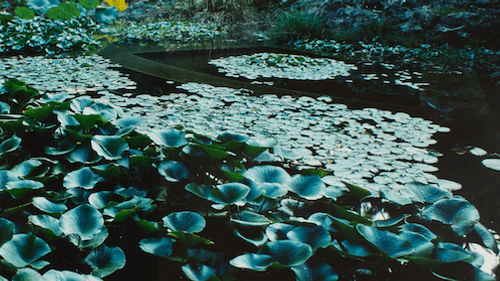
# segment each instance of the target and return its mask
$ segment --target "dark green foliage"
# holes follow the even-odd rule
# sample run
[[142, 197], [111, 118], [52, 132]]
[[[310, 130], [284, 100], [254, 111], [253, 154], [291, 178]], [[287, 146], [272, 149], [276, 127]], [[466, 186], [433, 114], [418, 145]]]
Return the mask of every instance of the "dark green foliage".
[[[400, 272], [409, 266], [434, 271], [441, 276], [454, 276], [453, 266], [460, 266], [476, 280], [493, 280], [479, 269], [481, 262], [477, 254], [459, 246], [470, 241], [468, 234], [478, 234], [486, 246], [495, 250], [497, 246], [491, 233], [480, 224], [477, 210], [465, 200], [431, 186], [409, 185], [410, 202], [394, 199], [383, 192], [377, 193], [349, 184], [344, 187], [331, 187], [326, 184], [319, 171], [308, 170], [303, 173], [275, 162], [276, 166], [258, 165], [252, 160], [276, 145], [275, 139], [258, 140], [226, 132], [215, 140], [178, 128], [142, 134], [133, 129], [142, 119], [122, 116], [114, 107], [85, 98], [55, 101], [17, 80], [9, 80], [4, 85], [0, 101], [10, 106], [0, 124], [0, 253], [2, 265], [0, 275], [17, 280], [33, 278], [43, 280], [83, 280], [91, 273], [97, 281], [123, 268], [143, 270], [125, 262], [132, 255], [155, 255], [190, 280], [250, 280], [265, 279], [268, 273], [277, 272], [281, 276], [296, 276], [296, 280], [358, 280], [363, 272], [371, 272], [370, 280], [384, 280], [392, 276], [389, 270]], [[387, 207], [384, 220], [375, 222], [362, 214], [362, 204]], [[58, 266], [61, 257], [67, 256], [66, 251], [76, 255], [62, 267]]]
[[311, 14], [307, 14], [303, 12], [292, 12], [288, 13], [284, 13], [278, 16], [275, 26], [271, 29], [271, 33], [277, 42], [281, 44], [295, 39], [308, 40], [322, 38], [325, 34], [327, 25], [324, 19], [320, 16]]

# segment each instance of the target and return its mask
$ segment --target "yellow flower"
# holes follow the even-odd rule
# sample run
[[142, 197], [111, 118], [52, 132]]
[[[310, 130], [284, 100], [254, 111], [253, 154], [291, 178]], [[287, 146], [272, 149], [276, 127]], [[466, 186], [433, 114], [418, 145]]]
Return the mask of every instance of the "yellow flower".
[[106, 0], [106, 1], [110, 6], [114, 6], [120, 11], [124, 11], [128, 8], [127, 7], [125, 0]]

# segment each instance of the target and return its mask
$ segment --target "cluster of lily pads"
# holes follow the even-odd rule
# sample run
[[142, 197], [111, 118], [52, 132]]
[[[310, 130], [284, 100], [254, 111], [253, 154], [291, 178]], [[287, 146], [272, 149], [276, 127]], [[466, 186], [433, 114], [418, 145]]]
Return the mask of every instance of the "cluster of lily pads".
[[331, 59], [323, 58], [313, 58], [306, 56], [287, 54], [261, 53], [257, 54], [225, 57], [209, 61], [209, 63], [219, 67], [219, 71], [230, 77], [243, 77], [252, 80], [262, 77], [269, 78], [273, 77], [278, 78], [305, 80], [319, 80], [334, 79], [339, 76], [350, 76], [349, 71], [357, 69], [354, 65], [347, 64], [343, 62]]
[[[479, 269], [484, 261], [481, 255], [463, 248], [462, 244], [471, 242], [469, 235], [479, 235], [484, 245], [497, 253], [498, 247], [493, 236], [479, 221], [479, 213], [469, 202], [438, 185], [415, 182], [407, 184], [410, 201], [404, 201], [395, 192], [367, 189], [326, 176], [322, 169], [309, 168], [300, 170], [286, 164], [297, 159], [294, 152], [278, 149], [274, 138], [260, 138], [226, 131], [213, 138], [188, 129], [167, 127], [172, 124], [166, 119], [163, 129], [140, 133], [136, 129], [145, 118], [125, 115], [121, 108], [86, 97], [73, 98], [65, 93], [42, 93], [18, 80], [12, 79], [4, 82], [1, 92], [0, 151], [0, 232], [1, 280], [65, 280], [101, 280], [126, 266], [126, 259], [137, 247], [146, 255], [156, 255], [190, 280], [264, 279], [268, 276], [293, 276], [297, 279], [355, 280], [368, 274], [372, 279], [388, 279], [412, 266], [446, 280], [468, 274], [473, 280], [495, 280]], [[127, 239], [132, 231], [119, 226], [132, 223], [139, 240]], [[275, 147], [283, 161], [265, 160]], [[120, 237], [122, 243], [137, 243], [126, 247], [117, 247], [113, 237]], [[57, 267], [59, 256], [65, 256], [66, 270]], [[338, 127], [350, 132], [341, 116]], [[400, 121], [409, 117], [400, 115], [390, 115]], [[373, 216], [372, 210], [379, 210], [383, 216]], [[370, 110], [355, 113], [365, 116]], [[377, 151], [385, 156], [383, 147]]]
[[163, 21], [148, 23], [138, 23], [130, 21], [131, 22], [122, 22], [104, 27], [100, 31], [113, 37], [118, 37], [122, 40], [129, 41], [137, 41], [150, 40], [156, 42], [166, 41], [175, 42], [188, 42], [210, 40], [222, 35], [226, 32], [220, 31], [220, 27], [216, 24], [212, 23], [195, 23], [183, 21]]
[[91, 36], [97, 29], [98, 26], [90, 19], [82, 18], [74, 18], [66, 21], [56, 20], [56, 21], [37, 16], [32, 19], [23, 19], [16, 17], [4, 22], [0, 26], [0, 53], [35, 53], [44, 52], [48, 54], [53, 54], [71, 51], [90, 51], [95, 50], [100, 47], [100, 43]]

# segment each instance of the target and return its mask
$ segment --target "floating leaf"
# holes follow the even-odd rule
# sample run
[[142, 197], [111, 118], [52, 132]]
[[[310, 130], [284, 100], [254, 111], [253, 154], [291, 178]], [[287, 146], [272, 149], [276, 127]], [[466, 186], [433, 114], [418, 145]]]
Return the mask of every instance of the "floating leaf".
[[103, 244], [98, 247], [92, 250], [89, 254], [85, 259], [86, 263], [93, 268], [92, 275], [100, 277], [104, 277], [111, 274], [117, 270], [121, 269], [125, 266], [126, 258], [124, 252], [118, 247], [108, 247]]
[[[113, 123], [121, 128], [125, 128], [130, 127], [134, 128], [138, 126], [144, 122], [145, 120], [145, 118], [138, 116], [129, 116], [121, 118], [120, 118], [114, 121], [113, 122]], [[86, 0], [89, 1], [95, 1], [93, 0]], [[94, 0], [97, 1], [99, 0]]]
[[331, 241], [331, 237], [328, 231], [324, 227], [318, 226], [298, 226], [291, 230], [286, 235], [290, 240], [294, 240], [302, 242], [307, 244], [311, 246], [312, 250], [315, 251], [318, 247], [324, 248], [328, 247]]
[[167, 130], [152, 130], [148, 132], [148, 135], [156, 144], [165, 146], [170, 147], [180, 147], [188, 144], [189, 143], [185, 137], [185, 133], [179, 130], [175, 129], [171, 129]]
[[219, 185], [211, 191], [211, 195], [208, 199], [212, 201], [223, 205], [240, 204], [244, 204], [244, 198], [248, 195], [250, 191], [249, 187], [243, 184], [239, 183], [227, 183], [225, 184]]
[[52, 231], [51, 235], [57, 236], [61, 236], [62, 232], [59, 226], [59, 221], [58, 219], [48, 215], [31, 215], [27, 218], [29, 218], [30, 222], [44, 229]]
[[9, 220], [8, 220], [4, 218], [0, 218], [0, 247], [6, 242], [12, 239], [14, 232], [15, 224]]
[[264, 166], [256, 166], [249, 169], [243, 174], [246, 178], [251, 180], [256, 183], [272, 183], [287, 184], [291, 178], [289, 174], [282, 168], [274, 166], [266, 165]]
[[315, 175], [304, 176], [299, 174], [293, 176], [290, 181], [287, 185], [289, 190], [295, 193], [301, 197], [308, 200], [316, 200], [322, 198], [324, 194], [326, 186], [319, 176]]
[[312, 248], [308, 245], [304, 243], [298, 241], [286, 240], [279, 240], [277, 241], [267, 242], [264, 247], [264, 252], [270, 255], [274, 260], [278, 262], [282, 265], [287, 267], [300, 265], [307, 261], [312, 255]]
[[11, 107], [7, 103], [0, 101], [0, 114], [9, 114], [11, 110]]
[[427, 220], [435, 220], [445, 224], [449, 224], [455, 233], [460, 236], [469, 233], [473, 228], [474, 224], [479, 221], [479, 213], [475, 207], [472, 204], [465, 200], [460, 198], [454, 198], [450, 199], [442, 199], [436, 202], [432, 205], [424, 209], [422, 213], [423, 218]]
[[42, 162], [35, 160], [30, 159], [23, 162], [17, 165], [10, 170], [10, 173], [12, 176], [20, 178], [20, 179], [28, 177], [36, 168], [42, 165]]
[[70, 242], [77, 247], [82, 249], [83, 248], [95, 248], [102, 244], [108, 236], [109, 232], [105, 226], [102, 226], [101, 230], [94, 238], [87, 240], [82, 240], [82, 238], [77, 234], [71, 234], [66, 237], [68, 237]]
[[244, 228], [242, 231], [237, 231], [239, 230], [235, 229], [234, 230], [235, 235], [241, 238], [245, 241], [254, 245], [258, 247], [260, 247], [268, 241], [269, 241], [266, 236], [263, 232], [258, 232], [257, 234], [250, 232], [250, 236], [246, 233], [241, 233], [246, 231], [245, 230]]
[[167, 181], [174, 182], [178, 182], [179, 180], [188, 178], [189, 174], [189, 170], [186, 167], [183, 162], [177, 161], [163, 161], [158, 167], [158, 171], [160, 175], [164, 176]]
[[451, 197], [451, 193], [449, 191], [445, 190], [433, 185], [429, 184], [423, 184], [416, 182], [412, 182], [405, 185], [404, 194], [405, 192], [405, 197], [411, 198], [414, 202], [429, 203], [433, 203], [445, 197]]
[[214, 187], [210, 185], [199, 184], [191, 183], [190, 183], [185, 186], [185, 190], [189, 191], [194, 194], [202, 198], [207, 199], [211, 196], [211, 192], [214, 188]]
[[93, 164], [98, 162], [103, 158], [100, 156], [93, 150], [89, 147], [80, 147], [75, 149], [70, 153], [70, 154], [66, 156], [66, 159], [71, 163]]
[[98, 175], [93, 172], [89, 167], [85, 167], [80, 169], [79, 169], [69, 173], [64, 177], [63, 182], [63, 186], [67, 188], [73, 188], [80, 187], [88, 190], [94, 188], [97, 183], [104, 181], [104, 179]]
[[482, 162], [483, 165], [488, 168], [491, 169], [498, 171], [500, 171], [500, 159], [484, 159]]
[[108, 160], [116, 160], [122, 158], [122, 153], [129, 149], [128, 143], [122, 138], [118, 136], [109, 136], [97, 135], [92, 138], [91, 145], [92, 149], [99, 155], [103, 157]]
[[64, 140], [60, 142], [59, 142], [57, 146], [55, 147], [45, 147], [45, 152], [46, 154], [55, 156], [59, 155], [63, 155], [68, 153], [74, 150], [76, 146], [77, 145], [68, 140]]
[[372, 227], [361, 224], [357, 224], [356, 228], [363, 237], [382, 251], [386, 253], [389, 257], [393, 258], [411, 254], [415, 251], [408, 240], [396, 234], [386, 230], [380, 230], [375, 227]]
[[257, 271], [264, 271], [275, 261], [270, 255], [249, 253], [250, 254], [244, 254], [236, 257], [229, 261], [231, 265], [238, 268], [251, 269]]
[[315, 266], [311, 266], [306, 263], [290, 268], [295, 272], [296, 276], [296, 281], [322, 280], [323, 281], [336, 281], [339, 277], [327, 263], [322, 263]]
[[42, 239], [30, 234], [15, 234], [12, 239], [7, 242], [0, 247], [0, 255], [4, 258], [10, 263], [19, 268], [24, 267], [29, 264], [35, 261], [50, 252], [51, 252], [49, 245]]
[[14, 151], [19, 148], [19, 147], [21, 143], [22, 139], [16, 136], [12, 136], [12, 137], [4, 141], [0, 144], [0, 157], [7, 153]]
[[23, 197], [29, 193], [33, 190], [38, 189], [44, 188], [44, 184], [40, 182], [31, 180], [20, 180], [18, 181], [11, 181], [6, 183], [5, 186], [7, 188], [7, 192], [17, 199]]
[[105, 120], [109, 122], [114, 121], [117, 117], [118, 116], [118, 112], [111, 106], [105, 103], [99, 102], [95, 102], [89, 106], [85, 107], [82, 112], [83, 115], [99, 115]]
[[144, 251], [148, 253], [163, 257], [169, 257], [172, 253], [173, 243], [174, 245], [175, 240], [169, 238], [163, 237], [149, 237], [151, 238], [146, 238], [141, 240], [139, 243], [140, 248]]
[[104, 224], [104, 220], [102, 214], [95, 208], [88, 204], [83, 204], [74, 208], [61, 215], [59, 224], [62, 231], [67, 235], [72, 234], [76, 234], [80, 236], [83, 240], [88, 240], [93, 238], [100, 232], [102, 227]]
[[13, 275], [12, 281], [25, 281], [40, 280], [42, 276], [35, 270], [31, 268], [22, 268], [18, 270], [14, 276]]
[[169, 235], [176, 238], [178, 240], [182, 241], [185, 245], [186, 247], [190, 248], [198, 244], [203, 243], [207, 245], [213, 244], [213, 242], [207, 239], [195, 234], [182, 231], [172, 231], [167, 234]]
[[499, 253], [498, 245], [497, 241], [493, 235], [485, 226], [478, 222], [477, 221], [474, 225], [474, 229], [481, 237], [484, 245], [490, 249], [497, 254]]
[[291, 224], [279, 223], [274, 223], [272, 224], [266, 228], [266, 236], [267, 236], [269, 240], [274, 241], [288, 239], [287, 234], [289, 232], [295, 228], [297, 226], [289, 225]]
[[191, 263], [190, 264], [186, 264], [181, 267], [184, 273], [190, 280], [197, 281], [205, 281], [209, 279], [217, 273], [217, 270], [203, 264], [195, 263], [197, 264]]
[[90, 275], [81, 275], [75, 272], [70, 271], [66, 270], [62, 271], [51, 269], [45, 273], [39, 281], [55, 281], [53, 280], [62, 281], [99, 281], [102, 279], [96, 279], [98, 278]]
[[26, 7], [18, 6], [17, 6], [14, 11], [16, 15], [20, 18], [25, 19], [32, 19], [36, 16], [35, 15], [34, 11]]
[[202, 216], [197, 213], [189, 211], [184, 211], [182, 212], [174, 212], [162, 218], [164, 226], [174, 231], [182, 231], [188, 233], [196, 233], [200, 232], [204, 229], [206, 225], [206, 221]]
[[240, 212], [235, 214], [231, 217], [231, 221], [242, 225], [251, 226], [259, 226], [268, 225], [272, 223], [271, 219], [270, 221], [266, 216], [253, 212], [249, 211], [242, 211]]

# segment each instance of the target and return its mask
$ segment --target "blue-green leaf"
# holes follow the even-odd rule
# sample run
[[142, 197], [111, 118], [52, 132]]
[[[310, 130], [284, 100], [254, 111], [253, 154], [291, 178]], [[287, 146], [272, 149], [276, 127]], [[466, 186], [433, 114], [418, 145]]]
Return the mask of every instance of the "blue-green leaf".
[[98, 175], [93, 172], [89, 167], [85, 167], [78, 170], [69, 173], [64, 177], [63, 182], [63, 186], [67, 188], [73, 188], [80, 187], [86, 189], [93, 189], [98, 182], [104, 181], [104, 179]]
[[59, 225], [59, 220], [49, 215], [31, 215], [27, 218], [29, 218], [30, 222], [44, 229], [49, 230], [53, 233], [50, 233], [55, 236], [61, 236], [62, 232]]
[[9, 114], [11, 109], [11, 107], [7, 103], [0, 101], [0, 114]]
[[174, 212], [162, 218], [164, 226], [174, 231], [182, 231], [188, 233], [196, 233], [200, 232], [204, 229], [206, 225], [206, 221], [202, 216], [197, 213], [189, 211], [185, 211], [181, 212]]
[[179, 180], [188, 178], [189, 174], [189, 171], [183, 163], [184, 162], [176, 161], [163, 161], [158, 167], [158, 171], [160, 175], [164, 176], [167, 181], [174, 182], [178, 182]]
[[497, 254], [499, 253], [498, 245], [497, 241], [493, 235], [485, 226], [478, 222], [477, 221], [474, 225], [474, 229], [481, 237], [484, 245], [490, 249]]
[[75, 272], [66, 270], [62, 271], [51, 269], [45, 273], [39, 281], [56, 281], [54, 280], [61, 281], [101, 281], [102, 279], [95, 277], [91, 275], [81, 275]]
[[270, 255], [249, 253], [250, 254], [246, 254], [240, 255], [236, 257], [229, 261], [231, 265], [238, 268], [251, 269], [257, 271], [264, 271], [275, 261]]
[[264, 247], [264, 253], [272, 256], [274, 260], [278, 262], [282, 265], [287, 267], [296, 266], [304, 263], [311, 257], [313, 252], [311, 247], [304, 243], [298, 241], [286, 240], [279, 240], [275, 241], [267, 242]]
[[339, 277], [327, 263], [323, 263], [313, 266], [308, 265], [308, 262], [300, 265], [292, 267], [290, 268], [296, 273], [296, 281], [312, 281], [316, 280], [327, 281], [336, 281]]
[[70, 242], [72, 243], [77, 247], [82, 249], [83, 248], [95, 248], [103, 243], [108, 236], [109, 236], [109, 232], [105, 226], [102, 226], [101, 230], [96, 236], [91, 239], [87, 240], [82, 240], [82, 238], [77, 234], [71, 234], [67, 236]]
[[92, 275], [100, 277], [104, 277], [111, 274], [117, 270], [121, 269], [125, 266], [126, 258], [124, 252], [118, 247], [108, 247], [103, 244], [98, 247], [92, 250], [89, 254], [85, 259], [86, 263], [93, 268]]
[[22, 139], [16, 136], [12, 136], [12, 137], [4, 141], [0, 144], [0, 157], [7, 153], [14, 151], [19, 148], [19, 147], [21, 143]]
[[51, 252], [49, 245], [42, 239], [30, 234], [15, 234], [12, 239], [5, 243], [0, 249], [0, 255], [4, 258], [10, 263], [17, 267], [24, 267], [29, 264], [35, 261], [50, 252]]
[[110, 22], [117, 18], [119, 13], [118, 9], [116, 9], [113, 5], [112, 7], [104, 8], [97, 8], [95, 12], [96, 20], [100, 23], [105, 23]]
[[356, 228], [361, 235], [372, 244], [384, 252], [390, 257], [393, 258], [411, 254], [415, 251], [409, 241], [402, 237], [396, 234], [386, 230], [380, 230], [375, 227], [372, 227], [361, 224], [357, 224]]
[[219, 204], [226, 205], [236, 204], [239, 205], [244, 204], [244, 198], [248, 195], [250, 191], [249, 187], [243, 184], [239, 183], [228, 183], [219, 185], [211, 191], [211, 195], [208, 199]]
[[173, 244], [175, 240], [170, 238], [164, 237], [149, 237], [151, 238], [146, 238], [141, 240], [139, 243], [140, 248], [144, 251], [148, 253], [163, 257], [168, 257], [172, 254]]
[[35, 270], [31, 268], [22, 268], [18, 270], [14, 276], [13, 275], [12, 281], [25, 281], [40, 280], [42, 276]]
[[69, 208], [63, 203], [55, 203], [49, 200], [44, 197], [34, 197], [33, 200], [32, 204], [40, 210], [50, 214], [61, 214], [67, 210]]
[[111, 136], [97, 135], [92, 138], [91, 145], [92, 149], [99, 155], [103, 157], [108, 160], [116, 160], [122, 158], [122, 153], [129, 149], [128, 143], [122, 138], [118, 136]]
[[295, 193], [301, 197], [308, 200], [316, 200], [322, 198], [325, 192], [325, 187], [326, 187], [324, 183], [319, 176], [315, 175], [311, 175], [305, 176], [299, 174], [293, 176], [287, 185], [289, 190]]
[[272, 183], [287, 184], [291, 178], [289, 174], [282, 168], [274, 166], [267, 165], [263, 166], [256, 166], [249, 169], [242, 175], [256, 183]]
[[100, 162], [99, 161], [103, 158], [100, 156], [93, 150], [87, 146], [85, 147], [80, 147], [75, 149], [65, 157], [70, 163], [95, 164], [94, 163]]
[[423, 218], [427, 220], [435, 220], [445, 224], [449, 224], [455, 233], [460, 236], [469, 233], [473, 229], [473, 225], [479, 221], [479, 213], [473, 205], [467, 201], [461, 198], [452, 198], [450, 199], [442, 199], [436, 202], [432, 205], [424, 209], [422, 213]]
[[270, 221], [266, 216], [253, 212], [245, 210], [235, 214], [231, 217], [231, 221], [242, 225], [251, 226], [261, 226], [268, 225], [272, 223], [271, 219]]
[[44, 184], [40, 182], [31, 180], [20, 180], [18, 181], [11, 181], [6, 183], [5, 186], [7, 188], [7, 192], [17, 199], [23, 197], [33, 190], [36, 189], [40, 189], [44, 187]]
[[310, 245], [313, 251], [320, 247], [325, 248], [329, 245], [331, 241], [331, 237], [328, 231], [324, 228], [320, 226], [298, 226], [291, 230], [286, 235], [290, 240], [294, 240], [302, 242]]
[[289, 232], [295, 228], [297, 226], [289, 225], [291, 224], [279, 223], [274, 223], [272, 224], [266, 228], [266, 236], [267, 236], [269, 240], [274, 241], [288, 239], [287, 234]]
[[59, 155], [63, 155], [68, 153], [74, 150], [76, 146], [77, 145], [68, 140], [64, 140], [60, 142], [59, 142], [56, 147], [45, 147], [45, 152], [46, 154], [55, 156]]
[[8, 220], [4, 218], [0, 218], [0, 247], [6, 242], [12, 239], [14, 232], [15, 224], [9, 220]]
[[102, 214], [95, 208], [88, 204], [83, 204], [74, 208], [61, 215], [59, 224], [62, 231], [67, 235], [72, 234], [76, 234], [80, 236], [83, 240], [88, 240], [93, 238], [100, 232], [102, 227], [104, 224], [104, 220]]
[[204, 281], [208, 280], [212, 276], [216, 275], [217, 271], [213, 268], [210, 267], [203, 264], [195, 263], [197, 264], [191, 263], [182, 266], [182, 270], [184, 273], [190, 280], [195, 281]]
[[411, 198], [414, 202], [429, 203], [433, 203], [445, 197], [451, 197], [451, 193], [449, 191], [445, 190], [433, 185], [429, 184], [423, 184], [416, 182], [412, 182], [405, 185], [404, 193], [405, 191], [405, 197]]
[[180, 147], [188, 144], [188, 142], [185, 136], [185, 133], [179, 130], [175, 129], [171, 129], [167, 130], [151, 130], [148, 134], [148, 135], [156, 144], [165, 146], [170, 147]]

